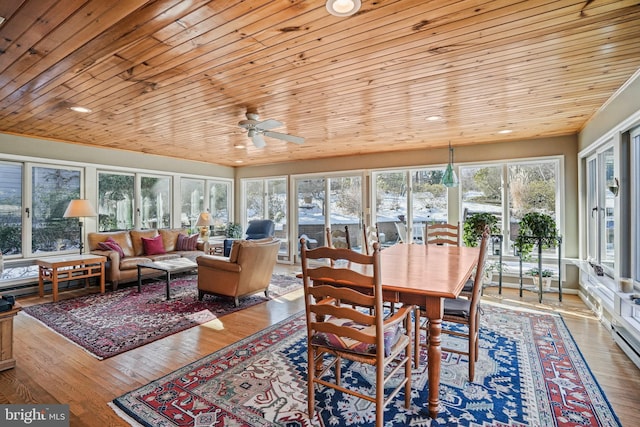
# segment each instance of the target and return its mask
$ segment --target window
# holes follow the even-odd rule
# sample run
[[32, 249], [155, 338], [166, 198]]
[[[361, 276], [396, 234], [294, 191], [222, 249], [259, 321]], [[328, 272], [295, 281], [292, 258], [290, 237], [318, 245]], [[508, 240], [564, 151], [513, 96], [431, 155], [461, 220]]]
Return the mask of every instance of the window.
[[587, 199], [585, 216], [587, 224], [587, 259], [602, 266], [608, 274], [614, 275], [615, 263], [615, 230], [616, 226], [615, 219], [615, 196], [612, 191], [614, 179], [614, 146], [610, 144], [587, 159], [586, 179], [587, 185]]
[[19, 255], [22, 253], [22, 207], [23, 167], [21, 163], [0, 162], [0, 241], [2, 245], [1, 249], [4, 256]]
[[[376, 197], [375, 210], [375, 220], [380, 232], [384, 234], [386, 243], [392, 243], [406, 239], [418, 243], [422, 243], [422, 231], [426, 223], [448, 223], [448, 197], [447, 188], [441, 184], [444, 168], [426, 168], [420, 169], [393, 171], [382, 171], [373, 173], [374, 193]], [[406, 237], [404, 230], [406, 226]]]
[[168, 177], [161, 177], [143, 176], [141, 179], [141, 202], [140, 221], [141, 229], [164, 228], [171, 228], [171, 200], [170, 185], [171, 179]]
[[[560, 223], [556, 213], [556, 195], [559, 190], [557, 179], [559, 161], [537, 161], [532, 163], [527, 162], [507, 164], [509, 219], [508, 239], [509, 249], [513, 251], [513, 244], [518, 234], [520, 221], [525, 214], [533, 211], [547, 214], [554, 218], [557, 228]], [[556, 255], [557, 248], [543, 249], [543, 255]]]
[[462, 223], [470, 215], [477, 213], [490, 213], [498, 217], [500, 224], [503, 216], [503, 198], [502, 194], [503, 186], [503, 165], [484, 165], [482, 166], [464, 166], [460, 167], [460, 186], [462, 213]]
[[344, 230], [345, 225], [348, 226], [351, 243], [354, 250], [360, 250], [362, 239], [362, 208], [363, 204], [362, 174], [313, 178], [296, 178], [297, 204], [298, 238], [305, 235], [310, 247], [326, 245], [326, 227]]
[[192, 179], [182, 178], [180, 182], [181, 184], [181, 228], [191, 229], [194, 228], [199, 216], [204, 210], [205, 181], [201, 179]]
[[[31, 254], [51, 253], [79, 248], [80, 238], [77, 218], [62, 218], [70, 200], [80, 198], [81, 191], [80, 186], [81, 170], [39, 166], [33, 166], [31, 176], [32, 196], [31, 203], [32, 207], [31, 216]], [[69, 232], [75, 228], [78, 232]]]
[[[464, 166], [460, 166], [460, 190], [461, 194], [462, 222], [471, 214], [481, 212], [488, 212], [497, 216], [503, 235], [503, 253], [515, 254], [513, 243], [518, 235], [520, 221], [524, 214], [531, 211], [546, 213], [553, 217], [561, 234], [561, 224], [557, 207], [559, 201], [558, 196], [562, 184], [559, 179], [560, 159], [514, 162]], [[557, 248], [543, 249], [543, 256], [556, 259]]]
[[640, 225], [637, 218], [640, 218], [640, 198], [638, 185], [640, 184], [640, 129], [637, 129], [632, 139], [631, 154], [631, 178], [630, 182], [634, 183], [630, 189], [632, 208], [632, 213], [631, 217], [636, 219], [631, 223], [633, 235], [631, 251], [632, 261], [631, 266], [636, 283], [640, 283]]
[[135, 178], [133, 174], [116, 173], [106, 172], [98, 172], [98, 212], [99, 216], [98, 231], [109, 231], [126, 230], [134, 228], [134, 198]]
[[288, 258], [289, 249], [287, 223], [287, 207], [288, 201], [287, 182], [287, 178], [280, 178], [258, 179], [243, 180], [244, 217], [246, 222], [244, 226], [245, 230], [251, 220], [262, 219], [270, 219], [274, 221], [275, 225], [275, 237], [281, 240], [279, 257], [284, 258]]
[[233, 200], [231, 196], [232, 194], [232, 183], [224, 181], [208, 181], [207, 183], [209, 187], [209, 202], [207, 206], [211, 213], [214, 221], [213, 230], [213, 236], [224, 236], [226, 233], [226, 226], [231, 220], [232, 204]]

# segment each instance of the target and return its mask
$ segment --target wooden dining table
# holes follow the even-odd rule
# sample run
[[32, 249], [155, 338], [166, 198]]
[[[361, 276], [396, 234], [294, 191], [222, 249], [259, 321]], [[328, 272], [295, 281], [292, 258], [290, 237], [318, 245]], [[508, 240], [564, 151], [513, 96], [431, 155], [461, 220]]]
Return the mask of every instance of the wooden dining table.
[[441, 332], [445, 298], [458, 298], [464, 285], [471, 275], [478, 262], [479, 248], [448, 246], [409, 244], [397, 244], [381, 251], [381, 279], [385, 301], [423, 306], [429, 321], [428, 372], [428, 406], [430, 417], [436, 419], [439, 409], [439, 395], [441, 360]]

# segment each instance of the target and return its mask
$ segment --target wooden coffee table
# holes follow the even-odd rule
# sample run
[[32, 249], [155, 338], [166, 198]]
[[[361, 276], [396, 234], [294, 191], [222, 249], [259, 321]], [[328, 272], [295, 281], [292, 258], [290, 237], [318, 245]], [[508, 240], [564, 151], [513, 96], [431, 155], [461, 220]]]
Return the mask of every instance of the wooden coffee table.
[[181, 273], [190, 271], [197, 268], [197, 263], [187, 258], [177, 258], [168, 260], [141, 263], [137, 265], [138, 277], [138, 292], [141, 292], [142, 278], [142, 269], [147, 268], [165, 272], [166, 288], [166, 297], [168, 301], [170, 298], [170, 289], [171, 273]]
[[104, 266], [106, 261], [106, 257], [97, 255], [67, 255], [36, 259], [36, 262], [39, 267], [39, 296], [44, 297], [44, 282], [49, 280], [52, 284], [53, 302], [58, 302], [58, 283], [67, 281], [85, 279], [85, 283], [88, 287], [88, 280], [92, 277], [99, 277], [100, 290], [104, 295], [105, 289], [105, 275]]

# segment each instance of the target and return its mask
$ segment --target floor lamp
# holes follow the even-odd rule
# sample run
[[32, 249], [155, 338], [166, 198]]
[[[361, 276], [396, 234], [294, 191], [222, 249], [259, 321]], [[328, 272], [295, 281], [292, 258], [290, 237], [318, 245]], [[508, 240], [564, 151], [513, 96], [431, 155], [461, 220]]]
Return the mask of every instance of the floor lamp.
[[83, 253], [83, 249], [84, 245], [83, 239], [82, 228], [83, 223], [81, 218], [86, 217], [94, 217], [98, 216], [95, 210], [89, 201], [84, 199], [75, 199], [70, 201], [68, 206], [66, 210], [63, 215], [64, 218], [79, 218], [80, 240], [79, 246], [80, 248], [80, 255], [84, 254]]

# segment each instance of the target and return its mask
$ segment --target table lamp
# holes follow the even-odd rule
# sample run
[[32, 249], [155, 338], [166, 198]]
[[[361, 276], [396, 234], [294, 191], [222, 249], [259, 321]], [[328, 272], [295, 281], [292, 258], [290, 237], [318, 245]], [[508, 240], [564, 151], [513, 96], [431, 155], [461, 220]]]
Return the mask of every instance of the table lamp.
[[84, 199], [75, 199], [70, 201], [68, 206], [66, 210], [63, 215], [64, 218], [79, 218], [80, 240], [79, 246], [80, 250], [80, 255], [84, 254], [83, 253], [83, 249], [84, 245], [83, 239], [82, 228], [83, 223], [81, 218], [86, 217], [94, 217], [98, 215], [93, 207], [89, 201]]
[[200, 238], [204, 241], [208, 241], [210, 233], [210, 226], [213, 225], [213, 218], [209, 212], [202, 212], [199, 216], [197, 221], [195, 225], [200, 228]]

